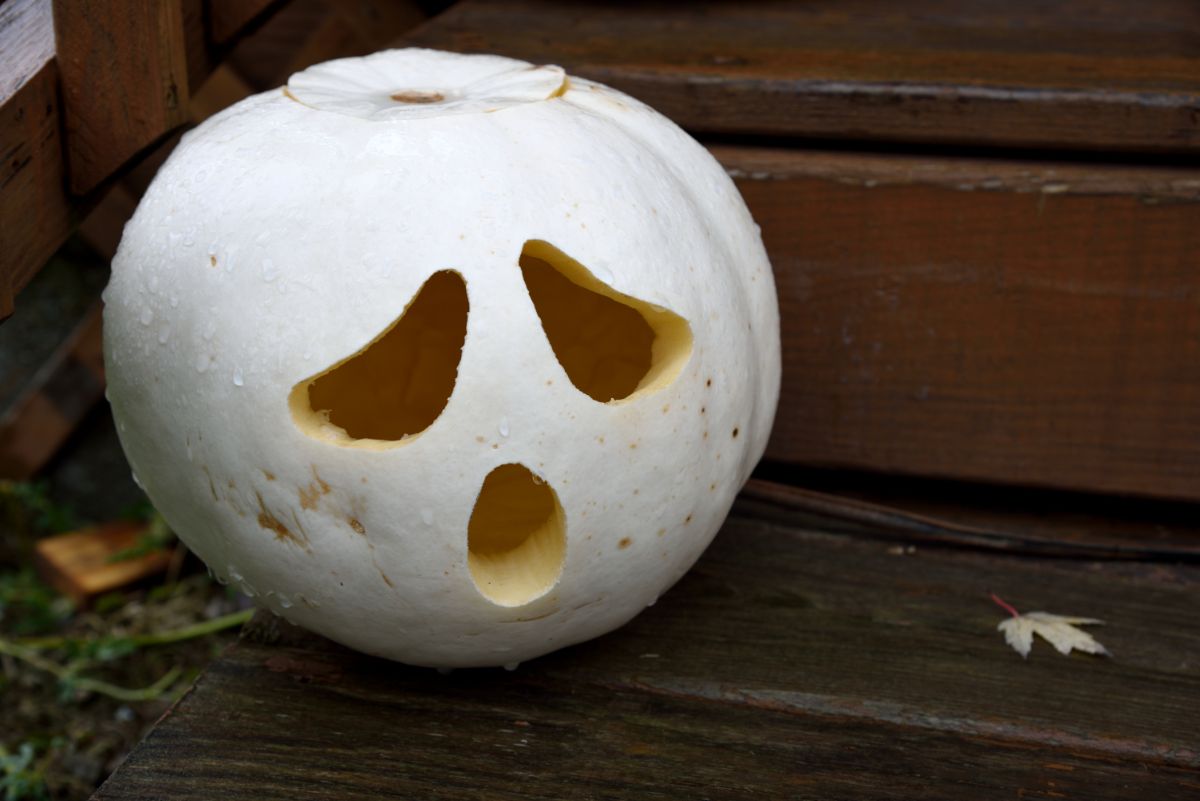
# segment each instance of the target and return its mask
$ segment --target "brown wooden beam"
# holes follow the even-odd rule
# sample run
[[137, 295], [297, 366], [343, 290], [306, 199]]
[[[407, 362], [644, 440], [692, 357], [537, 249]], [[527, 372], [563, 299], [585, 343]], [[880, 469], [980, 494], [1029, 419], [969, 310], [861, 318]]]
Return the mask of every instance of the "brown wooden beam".
[[186, 119], [189, 90], [182, 5], [180, 0], [62, 0], [54, 3], [57, 50], [63, 101], [70, 191], [81, 195], [96, 187], [134, 155]]
[[760, 0], [612, 4], [601, 0], [463, 0], [406, 39], [409, 44], [467, 52], [497, 53], [540, 63], [557, 63], [578, 75], [599, 80], [643, 100], [690, 130], [709, 133], [815, 137], [829, 139], [1102, 150], [1200, 152], [1200, 54], [1194, 35], [1200, 28], [1200, 5], [1191, 0], [1147, 0], [1137, 3], [1095, 3], [1088, 0], [1008, 0], [1000, 11], [987, 3], [935, 0], [915, 6], [883, 0], [856, 0], [851, 3]]
[[1200, 500], [1200, 318], [1195, 300], [1200, 296], [1200, 170], [890, 156], [724, 147], [714, 151], [732, 174], [762, 229], [779, 287], [785, 363], [782, 396], [768, 457], [800, 464]]
[[49, 6], [39, 0], [10, 0], [0, 6], [0, 321], [12, 313], [14, 295], [31, 279], [61, 243], [64, 233], [74, 225], [76, 217], [65, 189], [62, 158], [63, 148], [59, 127], [58, 71], [54, 56], [53, 26]]

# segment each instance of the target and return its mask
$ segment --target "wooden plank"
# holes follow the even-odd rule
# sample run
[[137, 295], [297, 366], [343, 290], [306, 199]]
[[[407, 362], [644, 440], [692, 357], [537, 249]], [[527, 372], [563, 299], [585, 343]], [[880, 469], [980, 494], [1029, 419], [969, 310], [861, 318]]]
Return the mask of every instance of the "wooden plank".
[[102, 306], [97, 301], [64, 343], [38, 372], [31, 384], [0, 418], [0, 479], [27, 479], [35, 475], [54, 455], [86, 414], [103, 395], [105, 386], [102, 347]]
[[726, 147], [713, 150], [731, 172], [762, 228], [779, 287], [786, 364], [780, 408], [768, 457], [799, 464], [1200, 500], [1200, 285], [1195, 254], [1200, 252], [1200, 170], [863, 155]]
[[1200, 6], [1190, 0], [1119, 1], [1100, 4], [1079, 0], [1049, 4], [1035, 0], [1011, 0], [1000, 8], [967, 0], [937, 0], [914, 7], [883, 0], [819, 0], [795, 4], [753, 0], [735, 2], [609, 4], [598, 1], [565, 4], [546, 0], [464, 0], [407, 39], [411, 44], [470, 52], [494, 52], [542, 63], [559, 63], [574, 73], [608, 83], [649, 103], [689, 129], [702, 132], [1006, 146], [1200, 152]]
[[[492, 670], [457, 671], [447, 676], [358, 655], [262, 615], [237, 647], [216, 662], [95, 796], [105, 801], [158, 798], [333, 799], [854, 798], [858, 799], [1193, 798], [1200, 785], [1200, 733], [1191, 720], [1200, 696], [1200, 633], [1193, 618], [1200, 568], [1071, 563], [920, 548], [906, 556], [892, 555], [884, 543], [834, 536], [735, 514], [700, 563], [660, 601], [618, 632], [523, 665], [514, 673]], [[1110, 622], [1099, 634], [1114, 658], [1062, 657], [1040, 642], [1026, 662], [1006, 647], [995, 627], [1003, 615], [986, 597], [993, 589], [1024, 609], [1098, 616]]]
[[1169, 561], [1200, 563], [1200, 520], [1194, 503], [905, 477], [892, 474], [806, 469], [778, 463], [763, 463], [742, 490], [743, 505], [767, 517], [764, 508], [787, 509], [789, 519], [803, 521], [805, 512], [823, 528], [890, 539], [898, 545], [929, 542], [1032, 555]]
[[132, 3], [125, 0], [62, 0], [54, 3], [57, 52], [63, 96], [70, 189], [80, 195], [99, 185], [134, 155], [185, 120], [189, 90], [183, 14], [181, 0], [138, 0]]
[[171, 552], [160, 550], [138, 556], [120, 559], [121, 552], [137, 547], [147, 530], [147, 524], [134, 521], [120, 521], [39, 539], [35, 545], [34, 560], [41, 578], [77, 604], [83, 604], [99, 595], [131, 584], [165, 570], [171, 559]]
[[62, 163], [62, 142], [59, 131], [58, 74], [54, 58], [54, 31], [49, 6], [40, 0], [10, 0], [0, 6], [0, 320], [12, 314], [14, 298], [61, 243], [61, 232], [69, 228], [75, 219], [65, 188]]

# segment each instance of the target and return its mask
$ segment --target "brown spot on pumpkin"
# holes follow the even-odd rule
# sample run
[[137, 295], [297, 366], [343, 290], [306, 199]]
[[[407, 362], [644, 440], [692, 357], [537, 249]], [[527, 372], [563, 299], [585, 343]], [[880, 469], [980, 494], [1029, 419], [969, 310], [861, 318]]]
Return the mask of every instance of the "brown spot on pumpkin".
[[263, 528], [273, 532], [277, 541], [285, 541], [299, 545], [300, 541], [298, 537], [270, 511], [266, 508], [261, 494], [256, 493], [260, 509], [257, 519], [258, 524]]
[[707, 430], [703, 432], [703, 439], [707, 440], [709, 436], [709, 432]]
[[361, 535], [365, 535], [365, 528], [361, 522], [355, 517], [350, 517], [347, 521], [352, 530]]
[[629, 444], [629, 448], [632, 449], [636, 449], [638, 446], [637, 442], [633, 442]]
[[477, 435], [475, 438], [478, 443], [485, 443], [486, 441], [485, 437], [481, 435]]
[[217, 266], [217, 258], [215, 254], [210, 254], [209, 257], [210, 262], [210, 266], [215, 267]]
[[706, 414], [706, 407], [701, 406], [700, 412], [702, 415]]
[[739, 435], [739, 429], [740, 428], [736, 427], [732, 429], [732, 438], [736, 439]]
[[217, 493], [213, 479], [210, 472], [206, 466], [202, 468], [207, 478], [211, 496], [214, 501], [219, 501], [219, 497]]
[[276, 476], [270, 471], [262, 468], [262, 472], [267, 481], [272, 481], [276, 480]]
[[230, 489], [236, 489], [236, 484], [234, 480], [230, 478], [227, 482], [227, 487]]
[[628, 537], [623, 537], [618, 544], [619, 549], [623, 550], [628, 548], [632, 544], [632, 540]]
[[605, 440], [604, 436], [600, 435], [602, 436], [597, 436], [596, 439], [597, 440], [599, 444], [605, 444]]
[[670, 405], [668, 404], [664, 404], [662, 408], [662, 412], [663, 414], [667, 414], [668, 413], [670, 409]]
[[715, 492], [716, 488], [717, 485], [715, 483], [711, 483], [710, 486], [710, 492]]
[[706, 387], [711, 387], [712, 385], [712, 380], [710, 376], [706, 381]]
[[666, 532], [666, 528], [660, 528], [657, 532], [657, 537], [661, 537], [665, 536]]
[[389, 587], [394, 588], [395, 585], [393, 583], [383, 570], [377, 566], [376, 566], [379, 573], [383, 580]]
[[320, 477], [316, 465], [311, 465], [311, 469], [315, 480], [319, 486], [322, 495], [328, 494], [331, 490], [331, 486]]
[[429, 104], [441, 102], [446, 98], [441, 92], [425, 92], [409, 90], [407, 91], [402, 91], [391, 94], [390, 97], [394, 102], [413, 104]]
[[684, 521], [684, 525], [690, 524], [693, 518], [692, 514], [688, 514], [690, 515], [687, 515]]
[[314, 510], [318, 507], [321, 494], [318, 486], [311, 484], [306, 487], [299, 488], [299, 500], [301, 508], [307, 510]]

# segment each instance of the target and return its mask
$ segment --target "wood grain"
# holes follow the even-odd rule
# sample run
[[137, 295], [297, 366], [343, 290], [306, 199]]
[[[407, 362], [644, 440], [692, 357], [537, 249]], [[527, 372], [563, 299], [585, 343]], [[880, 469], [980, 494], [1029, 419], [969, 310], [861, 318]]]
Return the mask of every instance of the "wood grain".
[[70, 187], [76, 195], [90, 191], [143, 148], [185, 120], [189, 87], [181, 0], [75, 0], [54, 2], [58, 61], [63, 98]]
[[[447, 676], [358, 655], [270, 618], [257, 618], [243, 642], [212, 665], [193, 691], [172, 710], [95, 797], [107, 801], [159, 798], [295, 799], [422, 798], [430, 799], [809, 798], [833, 799], [1192, 798], [1200, 784], [1200, 737], [1190, 718], [1200, 695], [1200, 633], [1193, 618], [1200, 568], [1078, 564], [920, 548], [907, 556], [891, 555], [882, 543], [850, 539], [735, 514], [696, 568], [652, 608], [612, 635], [522, 665], [514, 674], [496, 670], [457, 671]], [[1004, 615], [986, 599], [992, 589], [1024, 609], [1099, 616], [1110, 621], [1098, 634], [1114, 658], [1062, 657], [1040, 642], [1026, 662], [1008, 649], [995, 627]]]
[[1200, 6], [1188, 0], [1151, 0], [1144, 3], [1018, 0], [998, 6], [966, 0], [937, 0], [914, 6], [882, 0], [817, 0], [795, 4], [758, 0], [730, 2], [610, 4], [601, 2], [559, 3], [548, 0], [464, 0], [407, 39], [413, 44], [471, 52], [493, 52], [543, 63], [558, 63], [576, 74], [606, 82], [645, 101], [689, 129], [702, 132], [1021, 147], [1200, 152]]
[[54, 55], [53, 23], [48, 4], [38, 0], [10, 0], [0, 6], [0, 320], [12, 314], [14, 298], [61, 243], [62, 235], [76, 220], [66, 191], [62, 160], [62, 141], [59, 131], [58, 73]]
[[1194, 267], [1200, 247], [1200, 170], [867, 155], [724, 147], [713, 150], [734, 177], [760, 225], [775, 269], [781, 304], [785, 361], [782, 397], [768, 456], [794, 463], [1200, 501], [1200, 280]]

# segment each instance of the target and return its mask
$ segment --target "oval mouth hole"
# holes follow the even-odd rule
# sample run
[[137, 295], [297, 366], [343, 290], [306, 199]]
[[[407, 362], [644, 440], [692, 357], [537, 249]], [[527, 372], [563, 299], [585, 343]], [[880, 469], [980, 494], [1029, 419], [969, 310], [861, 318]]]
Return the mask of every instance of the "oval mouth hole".
[[565, 516], [554, 489], [521, 464], [511, 463], [494, 468], [484, 480], [468, 525], [468, 562], [473, 581], [481, 594], [497, 605], [511, 607], [523, 605], [545, 594], [556, 583], [565, 559]]
[[543, 240], [531, 240], [525, 243], [519, 262], [525, 284], [556, 357], [574, 386], [595, 400], [605, 402], [625, 399], [640, 391], [655, 391], [668, 385], [678, 376], [691, 353], [693, 340], [690, 326], [684, 318], [662, 307], [619, 293], [592, 274], [586, 267]]
[[289, 401], [294, 420], [305, 434], [349, 446], [360, 442], [392, 442], [415, 436], [430, 426], [444, 409], [454, 388], [466, 332], [468, 304], [465, 282], [455, 271], [438, 271], [428, 279], [397, 320], [360, 351], [294, 386]]

